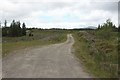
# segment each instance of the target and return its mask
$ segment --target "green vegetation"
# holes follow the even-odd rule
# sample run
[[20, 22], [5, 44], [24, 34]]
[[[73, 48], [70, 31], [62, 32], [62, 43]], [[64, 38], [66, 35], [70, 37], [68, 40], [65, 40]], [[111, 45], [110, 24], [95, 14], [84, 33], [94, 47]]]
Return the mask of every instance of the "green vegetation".
[[118, 64], [118, 54], [117, 50], [118, 50], [117, 48], [118, 44], [117, 39], [118, 39], [117, 35], [118, 33], [115, 27], [112, 27], [115, 25], [111, 25], [111, 23], [112, 22], [108, 21], [101, 26], [103, 27], [100, 27], [96, 30], [80, 31], [79, 32], [77, 31], [73, 33], [75, 40], [74, 48], [75, 50], [75, 54], [82, 62], [85, 67], [90, 74], [91, 72], [94, 76], [98, 77], [102, 77], [104, 78], [109, 77], [114, 78], [112, 77], [117, 77], [118, 71], [117, 73], [118, 66], [117, 68]]
[[118, 34], [118, 77], [120, 77], [120, 26], [119, 24], [118, 31], [119, 31]]
[[21, 29], [21, 25], [20, 21], [15, 22], [15, 20], [13, 20], [10, 26], [11, 27], [7, 27], [7, 21], [5, 19], [5, 24], [3, 28], [2, 29], [2, 36], [16, 37], [22, 36], [26, 35], [26, 28], [25, 23], [22, 24], [22, 28]]
[[29, 35], [20, 37], [3, 37], [3, 57], [9, 53], [13, 52], [11, 51], [22, 49], [28, 47], [40, 46], [45, 45], [57, 43], [63, 42], [65, 41], [67, 37], [66, 36], [66, 31], [62, 30], [40, 30], [34, 29], [33, 28], [32, 33], [35, 35], [30, 37]]

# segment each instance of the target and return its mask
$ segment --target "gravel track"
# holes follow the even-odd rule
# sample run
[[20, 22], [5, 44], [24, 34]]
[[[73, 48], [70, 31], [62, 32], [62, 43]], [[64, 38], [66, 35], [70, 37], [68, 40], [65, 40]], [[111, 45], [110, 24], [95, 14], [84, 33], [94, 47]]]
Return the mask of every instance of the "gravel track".
[[3, 58], [2, 63], [3, 61], [2, 69], [3, 71], [2, 76], [4, 78], [90, 78], [89, 74], [85, 72], [84, 71], [81, 64], [80, 63], [72, 53], [72, 46], [74, 42], [74, 40], [71, 34], [68, 34], [67, 37], [67, 41], [63, 43], [49, 45], [49, 46], [38, 47], [32, 48], [28, 48], [21, 50], [16, 51], [14, 55], [13, 54], [6, 56], [8, 57]]

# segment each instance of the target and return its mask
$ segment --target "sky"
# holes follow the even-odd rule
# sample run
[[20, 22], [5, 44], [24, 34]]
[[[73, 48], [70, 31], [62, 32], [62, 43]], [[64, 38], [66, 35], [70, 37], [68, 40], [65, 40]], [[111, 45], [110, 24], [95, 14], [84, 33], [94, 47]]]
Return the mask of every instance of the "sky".
[[7, 20], [8, 26], [9, 26], [13, 19], [22, 23], [24, 22], [26, 23], [26, 27], [30, 27], [45, 28], [65, 28], [69, 29], [76, 28], [80, 28], [84, 27], [93, 26], [97, 27], [99, 23], [100, 24], [103, 24], [106, 20], [110, 18], [113, 23], [117, 26], [118, 26], [118, 0], [3, 0], [1, 4], [0, 2], [0, 19], [3, 26], [4, 21]]

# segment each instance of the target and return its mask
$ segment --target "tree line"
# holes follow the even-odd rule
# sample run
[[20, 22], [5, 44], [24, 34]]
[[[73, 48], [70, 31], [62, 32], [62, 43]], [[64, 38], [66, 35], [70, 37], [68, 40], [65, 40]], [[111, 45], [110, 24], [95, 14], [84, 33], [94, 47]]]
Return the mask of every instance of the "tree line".
[[114, 32], [118, 32], [120, 28], [120, 27], [117, 28], [113, 23], [113, 21], [112, 23], [110, 19], [107, 19], [105, 23], [101, 25], [98, 25], [98, 29], [96, 31], [96, 35], [100, 37], [102, 39], [107, 39], [108, 40], [113, 38], [111, 37], [115, 36], [113, 34]]
[[7, 36], [14, 37], [18, 37], [26, 35], [26, 27], [25, 23], [22, 23], [22, 28], [21, 25], [20, 21], [17, 21], [13, 20], [8, 28], [7, 23], [7, 21], [5, 19], [4, 26], [2, 28], [2, 36]]
[[105, 29], [106, 27], [106, 29], [110, 28], [114, 30], [116, 29], [117, 31], [117, 27], [113, 24], [114, 23], [110, 21], [112, 20], [108, 19], [105, 21], [107, 22], [102, 25], [99, 24], [98, 27], [98, 29]]
[[[2, 36], [6, 36], [15, 37], [25, 36], [26, 34], [26, 30], [29, 30], [31, 31], [31, 29], [36, 29], [43, 30], [45, 29], [39, 28], [27, 28], [29, 29], [26, 28], [26, 24], [24, 23], [22, 23], [22, 27], [20, 21], [17, 21], [13, 20], [8, 28], [7, 24], [7, 20], [4, 21], [4, 26], [2, 28]], [[99, 23], [97, 31], [98, 30], [102, 32], [100, 33], [106, 32], [104, 33], [108, 33], [112, 31], [116, 31], [120, 32], [120, 26], [119, 24], [118, 28], [112, 23], [110, 19], [109, 19], [105, 21], [107, 22], [101, 25]], [[61, 29], [54, 28], [50, 29], [53, 30], [61, 30]], [[31, 33], [30, 31], [29, 36], [33, 36], [32, 31]], [[88, 30], [90, 29], [85, 29], [87, 28], [83, 29], [84, 30]], [[1, 26], [1, 21], [0, 23], [0, 28]], [[62, 29], [62, 30], [68, 30], [66, 29]], [[77, 29], [78, 30], [83, 30], [81, 29]], [[73, 30], [77, 30], [75, 29], [73, 29]]]

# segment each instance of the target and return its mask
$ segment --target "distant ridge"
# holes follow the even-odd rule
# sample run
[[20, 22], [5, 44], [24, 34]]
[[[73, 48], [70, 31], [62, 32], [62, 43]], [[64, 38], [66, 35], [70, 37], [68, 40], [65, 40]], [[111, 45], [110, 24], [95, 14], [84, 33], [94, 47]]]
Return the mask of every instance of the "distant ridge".
[[91, 26], [89, 26], [85, 28], [89, 29], [97, 29], [97, 27]]

